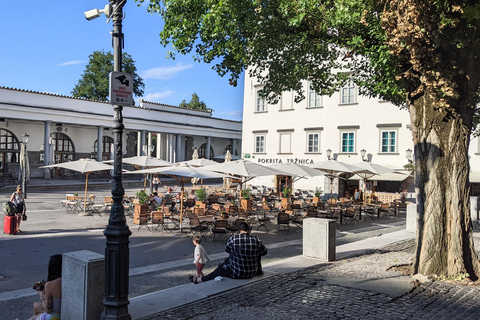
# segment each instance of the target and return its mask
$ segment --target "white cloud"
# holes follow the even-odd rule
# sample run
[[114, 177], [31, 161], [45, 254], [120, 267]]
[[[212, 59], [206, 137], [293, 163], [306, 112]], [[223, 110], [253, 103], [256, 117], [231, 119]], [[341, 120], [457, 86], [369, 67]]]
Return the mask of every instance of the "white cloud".
[[170, 90], [165, 90], [165, 91], [153, 93], [149, 93], [142, 98], [146, 101], [155, 102], [159, 102], [159, 100], [165, 99], [173, 95], [174, 93], [174, 91]]
[[61, 63], [56, 66], [67, 66], [71, 65], [82, 64], [88, 62], [85, 60], [76, 60], [72, 61], [68, 61], [63, 63]]
[[191, 68], [193, 68], [193, 64], [186, 64], [178, 63], [173, 66], [167, 66], [154, 68], [146, 70], [142, 72], [141, 77], [145, 79], [161, 79], [161, 80], [173, 78], [176, 74]]

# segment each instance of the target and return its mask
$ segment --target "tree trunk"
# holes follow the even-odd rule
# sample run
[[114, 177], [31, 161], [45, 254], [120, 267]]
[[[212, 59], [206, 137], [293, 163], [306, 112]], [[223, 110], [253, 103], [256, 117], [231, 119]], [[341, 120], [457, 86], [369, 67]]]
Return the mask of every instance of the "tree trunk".
[[472, 126], [473, 108], [459, 105], [454, 107], [454, 112], [436, 109], [433, 100], [426, 92], [421, 98], [409, 102], [409, 106], [415, 147], [415, 184], [417, 199], [418, 224], [416, 242], [416, 252], [413, 265], [414, 272], [430, 276], [454, 276], [467, 272], [472, 280], [476, 280], [480, 274], [480, 265], [474, 248], [472, 224], [470, 213], [469, 188], [469, 167], [468, 150]]

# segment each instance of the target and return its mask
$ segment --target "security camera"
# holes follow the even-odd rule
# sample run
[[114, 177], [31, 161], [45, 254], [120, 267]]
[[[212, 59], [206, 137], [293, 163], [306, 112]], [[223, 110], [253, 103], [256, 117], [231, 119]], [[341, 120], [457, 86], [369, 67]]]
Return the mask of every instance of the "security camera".
[[100, 17], [100, 11], [97, 9], [94, 9], [84, 12], [84, 14], [87, 20], [89, 20], [89, 21], [97, 18]]

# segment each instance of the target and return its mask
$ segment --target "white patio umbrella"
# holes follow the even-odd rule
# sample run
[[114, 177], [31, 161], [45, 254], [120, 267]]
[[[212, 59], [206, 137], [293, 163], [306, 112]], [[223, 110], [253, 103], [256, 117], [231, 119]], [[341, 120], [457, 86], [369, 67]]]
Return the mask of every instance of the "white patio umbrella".
[[308, 166], [315, 169], [320, 170], [326, 173], [325, 175], [330, 181], [330, 188], [331, 194], [330, 198], [332, 198], [333, 190], [333, 179], [340, 178], [339, 174], [346, 173], [355, 173], [362, 170], [361, 168], [345, 163], [339, 161], [333, 160], [328, 160], [324, 161], [318, 162]]
[[[220, 160], [225, 160], [226, 156], [226, 153], [225, 155], [221, 154], [223, 155], [214, 156], [213, 159]], [[234, 155], [230, 154], [231, 158], [231, 160], [240, 160], [241, 158], [241, 156]]]
[[356, 175], [363, 179], [364, 183], [363, 200], [365, 200], [366, 190], [366, 184], [367, 180], [377, 175], [379, 175], [389, 173], [397, 173], [402, 174], [398, 170], [386, 167], [368, 162], [364, 162], [362, 163], [358, 163], [354, 165], [362, 170], [360, 170], [355, 172]]
[[90, 173], [98, 171], [113, 170], [113, 166], [106, 164], [102, 162], [98, 162], [93, 159], [79, 159], [79, 160], [49, 165], [40, 167], [41, 168], [62, 168], [78, 172], [84, 173], [86, 176], [85, 190], [84, 207], [84, 214], [86, 210], [87, 193], [88, 185], [88, 178]]
[[[195, 147], [193, 154], [192, 155], [192, 160], [194, 161], [199, 159], [199, 156], [198, 151]], [[192, 178], [191, 181], [194, 186], [198, 181], [200, 179], [196, 178]]]
[[217, 178], [221, 178], [228, 177], [227, 175], [204, 169], [204, 168], [190, 166], [186, 164], [179, 164], [181, 165], [174, 166], [154, 168], [136, 171], [134, 172], [127, 172], [127, 174], [136, 173], [153, 174], [157, 174], [166, 175], [171, 177], [177, 180], [181, 185], [180, 217], [180, 232], [182, 232], [183, 210], [184, 187], [184, 183], [189, 181], [191, 178], [206, 179]]
[[256, 177], [262, 176], [275, 175], [289, 175], [286, 172], [273, 168], [254, 163], [247, 160], [238, 160], [229, 162], [225, 162], [209, 166], [205, 168], [212, 171], [220, 172], [231, 175], [234, 175], [241, 178], [241, 186], [245, 183], [252, 179]]
[[[280, 164], [275, 164], [268, 167], [274, 168], [286, 172], [290, 175], [288, 176], [293, 176], [291, 183], [303, 178], [309, 178], [317, 176], [327, 175], [327, 173], [317, 169], [304, 165], [292, 163], [278, 163]], [[287, 183], [288, 185], [288, 180]]]
[[[155, 158], [147, 156], [135, 156], [133, 157], [123, 158], [121, 163], [128, 164], [129, 164], [133, 166], [137, 169], [141, 169], [159, 167], [171, 166], [174, 164], [165, 160]], [[144, 185], [144, 191], [146, 188], [147, 174], [145, 174]], [[113, 160], [106, 160], [108, 161], [104, 161], [104, 163], [112, 163], [115, 161]], [[135, 173], [139, 173], [136, 170]]]
[[200, 159], [196, 158], [198, 159], [187, 160], [187, 161], [178, 162], [175, 164], [186, 164], [190, 166], [199, 167], [203, 167], [211, 165], [218, 164], [218, 162], [211, 160], [202, 158]]

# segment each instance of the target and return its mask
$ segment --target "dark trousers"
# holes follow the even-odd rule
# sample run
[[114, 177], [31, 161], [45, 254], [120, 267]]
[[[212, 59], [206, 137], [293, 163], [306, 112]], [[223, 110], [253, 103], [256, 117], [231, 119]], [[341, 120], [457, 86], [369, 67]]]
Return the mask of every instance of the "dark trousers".
[[204, 282], [209, 281], [214, 279], [218, 276], [225, 277], [232, 277], [233, 274], [230, 268], [223, 263], [222, 263], [211, 273], [205, 276], [201, 277], [201, 281]]

